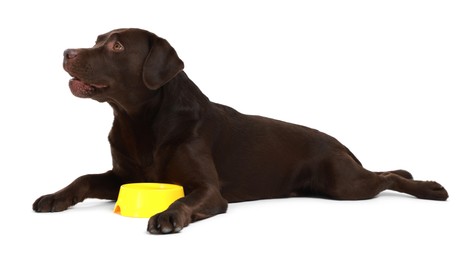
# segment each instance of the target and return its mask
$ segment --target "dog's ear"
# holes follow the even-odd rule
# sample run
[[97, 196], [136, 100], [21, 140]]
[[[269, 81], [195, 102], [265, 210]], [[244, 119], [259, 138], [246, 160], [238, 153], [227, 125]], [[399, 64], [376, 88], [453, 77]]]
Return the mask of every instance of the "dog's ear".
[[173, 47], [165, 40], [154, 35], [151, 39], [150, 49], [143, 66], [143, 71], [142, 73], [143, 81], [149, 89], [158, 89], [169, 81], [184, 69], [184, 64], [177, 54]]

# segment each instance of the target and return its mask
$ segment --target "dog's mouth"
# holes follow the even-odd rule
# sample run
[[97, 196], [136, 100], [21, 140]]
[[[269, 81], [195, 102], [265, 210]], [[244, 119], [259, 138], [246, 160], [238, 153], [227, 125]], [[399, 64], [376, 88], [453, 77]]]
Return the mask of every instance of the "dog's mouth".
[[72, 93], [74, 95], [77, 97], [84, 98], [88, 98], [93, 96], [99, 89], [103, 89], [107, 87], [107, 85], [99, 84], [89, 84], [79, 79], [80, 78], [73, 77], [69, 82], [69, 86]]

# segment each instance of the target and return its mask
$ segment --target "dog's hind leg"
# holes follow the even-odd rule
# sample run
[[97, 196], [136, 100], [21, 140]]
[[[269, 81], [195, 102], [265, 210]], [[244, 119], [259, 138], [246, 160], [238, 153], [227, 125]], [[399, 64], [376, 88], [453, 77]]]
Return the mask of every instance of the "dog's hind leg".
[[348, 154], [341, 154], [341, 155], [321, 161], [317, 178], [316, 185], [317, 191], [326, 195], [333, 199], [346, 200], [370, 199], [387, 189], [409, 194], [421, 199], [444, 200], [448, 199], [448, 193], [441, 185], [436, 182], [430, 181], [415, 181], [409, 172], [402, 170], [383, 172], [372, 172], [365, 169]]
[[405, 193], [412, 195], [418, 198], [424, 199], [437, 200], [447, 200], [448, 194], [444, 187], [438, 183], [433, 181], [421, 181], [404, 178], [400, 175], [394, 172], [389, 172], [385, 173], [381, 173], [379, 177], [383, 178], [387, 185], [387, 189]]
[[407, 171], [403, 170], [394, 170], [396, 171], [382, 172], [374, 172], [375, 174], [384, 176], [389, 174], [390, 173], [396, 174], [397, 175], [406, 179], [413, 180], [413, 178], [412, 174]]

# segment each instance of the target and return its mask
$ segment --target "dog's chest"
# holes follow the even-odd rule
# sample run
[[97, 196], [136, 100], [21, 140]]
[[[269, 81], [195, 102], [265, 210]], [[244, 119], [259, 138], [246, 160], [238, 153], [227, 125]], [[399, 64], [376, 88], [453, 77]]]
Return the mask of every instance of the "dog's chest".
[[149, 151], [141, 153], [121, 149], [111, 144], [111, 151], [114, 171], [129, 182], [164, 182], [164, 162], [159, 158], [155, 157], [153, 152]]
[[[145, 129], [137, 129], [125, 127], [120, 127], [115, 123], [109, 135], [109, 139], [114, 167], [125, 174], [133, 176], [141, 176], [154, 175], [159, 171], [160, 163], [156, 160], [157, 154], [157, 146], [152, 133]], [[152, 176], [146, 178], [157, 178]], [[155, 172], [155, 174], [150, 173]]]

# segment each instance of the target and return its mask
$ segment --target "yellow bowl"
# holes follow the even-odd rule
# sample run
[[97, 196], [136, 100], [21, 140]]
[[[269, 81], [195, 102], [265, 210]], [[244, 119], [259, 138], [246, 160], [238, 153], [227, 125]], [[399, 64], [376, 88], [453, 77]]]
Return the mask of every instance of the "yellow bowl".
[[167, 209], [174, 201], [184, 196], [183, 187], [178, 185], [161, 183], [131, 183], [129, 184], [125, 184], [120, 187], [119, 195], [114, 208], [114, 212], [123, 216], [142, 218], [148, 218]]

